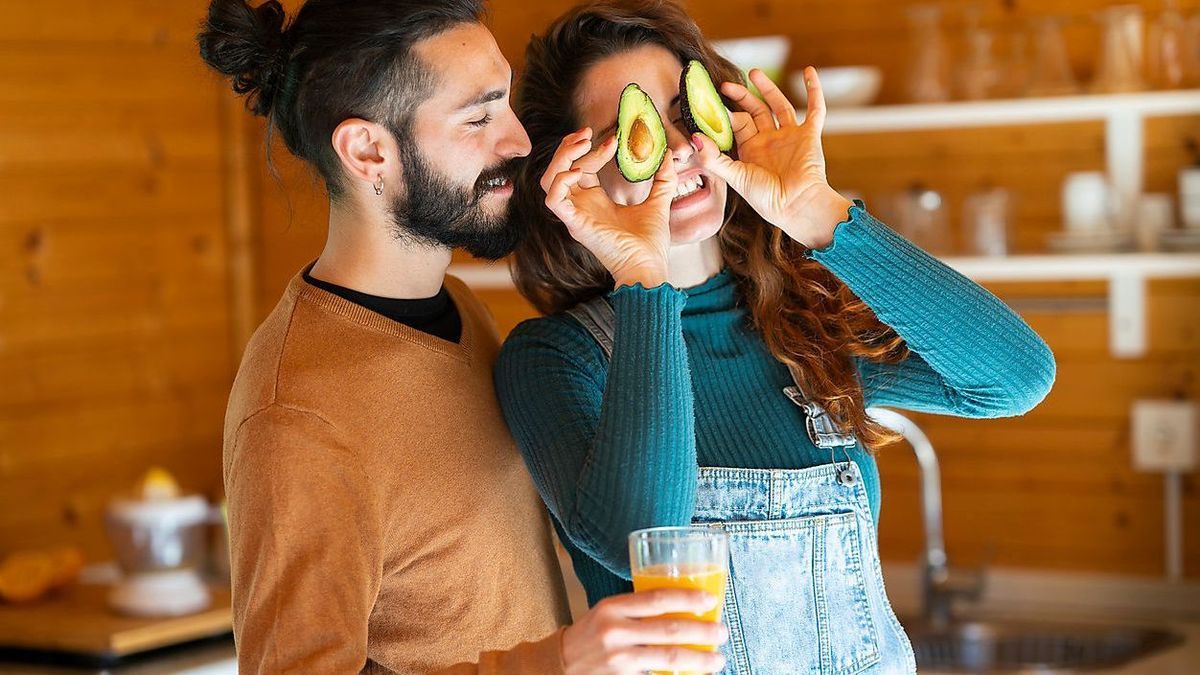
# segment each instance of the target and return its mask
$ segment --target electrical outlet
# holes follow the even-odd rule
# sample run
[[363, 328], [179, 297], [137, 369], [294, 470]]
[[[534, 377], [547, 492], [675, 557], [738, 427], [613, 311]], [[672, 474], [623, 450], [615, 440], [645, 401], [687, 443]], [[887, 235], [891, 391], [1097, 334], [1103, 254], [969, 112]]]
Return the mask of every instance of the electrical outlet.
[[1132, 444], [1134, 469], [1146, 472], [1189, 471], [1197, 467], [1198, 441], [1200, 437], [1200, 406], [1194, 401], [1150, 400], [1139, 400], [1134, 402], [1132, 413]]

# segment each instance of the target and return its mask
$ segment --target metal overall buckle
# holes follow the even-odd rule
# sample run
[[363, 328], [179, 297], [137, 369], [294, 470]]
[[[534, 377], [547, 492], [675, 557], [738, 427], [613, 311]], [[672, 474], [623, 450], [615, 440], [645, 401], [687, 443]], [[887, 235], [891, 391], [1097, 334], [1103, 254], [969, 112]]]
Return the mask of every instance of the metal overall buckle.
[[837, 466], [836, 449], [841, 447], [846, 458], [846, 465], [838, 470], [837, 479], [840, 484], [848, 487], [854, 485], [857, 480], [851, 468], [852, 461], [848, 448], [857, 442], [854, 436], [840, 430], [821, 405], [806, 398], [797, 386], [790, 386], [783, 389], [784, 394], [805, 412], [805, 427], [811, 442], [818, 448], [831, 449], [831, 464]]

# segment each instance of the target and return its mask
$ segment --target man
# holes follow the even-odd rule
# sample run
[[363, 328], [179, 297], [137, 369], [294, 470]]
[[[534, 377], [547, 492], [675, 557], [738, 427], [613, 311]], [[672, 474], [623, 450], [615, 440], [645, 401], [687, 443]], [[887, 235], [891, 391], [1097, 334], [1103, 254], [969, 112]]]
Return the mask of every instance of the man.
[[668, 591], [611, 598], [565, 629], [568, 612], [543, 508], [501, 418], [490, 377], [498, 339], [487, 312], [462, 283], [445, 275], [454, 247], [494, 260], [510, 252], [517, 234], [506, 218], [515, 162], [529, 151], [529, 140], [508, 104], [511, 71], [481, 19], [480, 0], [310, 0], [287, 27], [282, 6], [273, 0], [253, 9], [242, 0], [213, 0], [199, 43], [206, 63], [231, 78], [254, 112], [267, 117], [292, 152], [310, 163], [325, 181], [331, 198], [328, 240], [318, 259], [298, 274], [248, 346], [229, 401], [224, 438], [224, 476], [229, 503], [235, 635], [241, 672], [630, 673], [654, 669], [710, 671], [723, 667], [722, 658], [678, 646], [721, 642], [725, 629], [699, 622], [648, 618], [671, 612], [702, 612], [717, 600], [696, 592]]

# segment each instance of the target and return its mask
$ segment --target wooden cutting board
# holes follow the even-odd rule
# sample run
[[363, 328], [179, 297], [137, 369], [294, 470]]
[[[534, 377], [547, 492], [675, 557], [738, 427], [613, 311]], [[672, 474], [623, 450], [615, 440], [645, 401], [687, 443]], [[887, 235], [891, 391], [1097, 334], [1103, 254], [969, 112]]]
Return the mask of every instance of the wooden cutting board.
[[76, 585], [51, 598], [34, 603], [19, 605], [0, 604], [0, 648], [74, 653], [107, 658], [117, 658], [153, 649], [228, 633], [232, 631], [232, 615], [228, 589], [212, 588], [213, 606], [202, 612], [182, 617], [149, 619], [123, 616], [109, 609], [107, 602], [108, 585]]

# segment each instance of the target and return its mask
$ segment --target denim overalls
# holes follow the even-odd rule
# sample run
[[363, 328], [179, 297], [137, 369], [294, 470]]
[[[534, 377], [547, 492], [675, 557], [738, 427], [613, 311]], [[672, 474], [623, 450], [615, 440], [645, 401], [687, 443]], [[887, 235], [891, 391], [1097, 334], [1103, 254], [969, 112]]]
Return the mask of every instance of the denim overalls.
[[[793, 369], [796, 385], [783, 391], [804, 412], [810, 439], [819, 447], [830, 449], [832, 463], [799, 470], [700, 467], [693, 523], [724, 530], [730, 537], [730, 578], [724, 606], [724, 619], [731, 637], [722, 650], [728, 661], [722, 675], [886, 675], [916, 673], [912, 648], [886, 597], [872, 514], [857, 465], [850, 459], [847, 449], [857, 441], [834, 427], [819, 405], [805, 399]], [[615, 318], [609, 302], [601, 297], [569, 310], [611, 358]]]

